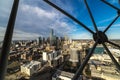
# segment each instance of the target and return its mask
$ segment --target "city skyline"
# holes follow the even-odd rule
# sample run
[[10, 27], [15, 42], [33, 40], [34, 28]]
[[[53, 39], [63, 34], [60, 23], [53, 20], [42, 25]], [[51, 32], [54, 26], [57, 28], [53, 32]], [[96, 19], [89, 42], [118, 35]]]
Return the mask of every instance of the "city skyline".
[[[92, 39], [92, 35], [90, 34], [84, 29], [76, 23], [64, 15], [41, 0], [32, 1], [32, 0], [27, 1], [25, 0], [20, 0], [20, 2], [17, 16], [16, 21], [14, 33], [14, 37], [16, 37], [20, 39], [28, 37], [33, 38], [31, 39], [41, 36], [49, 36], [50, 30], [52, 27], [55, 31], [56, 35], [61, 36], [67, 35], [71, 38], [76, 39]], [[83, 0], [76, 0], [78, 1], [69, 0], [69, 2], [66, 0], [50, 0], [54, 3], [66, 11], [71, 14], [90, 28], [95, 31], [94, 29], [89, 15]], [[91, 2], [91, 0], [87, 0], [92, 12], [99, 29], [102, 30], [104, 30], [116, 16], [116, 10], [105, 4], [99, 0], [95, 0], [94, 2]], [[12, 0], [9, 0], [5, 1], [1, 0], [0, 3], [0, 14], [1, 12], [0, 19], [1, 17], [0, 24], [0, 36], [4, 36], [5, 31], [7, 24], [12, 5]], [[120, 28], [119, 27], [120, 25], [119, 18], [113, 25], [107, 33], [110, 39], [120, 39], [119, 33]], [[120, 6], [117, 0], [109, 0], [110, 3], [113, 4], [119, 8]], [[100, 6], [97, 6], [98, 5]], [[98, 7], [95, 7], [96, 6]]]

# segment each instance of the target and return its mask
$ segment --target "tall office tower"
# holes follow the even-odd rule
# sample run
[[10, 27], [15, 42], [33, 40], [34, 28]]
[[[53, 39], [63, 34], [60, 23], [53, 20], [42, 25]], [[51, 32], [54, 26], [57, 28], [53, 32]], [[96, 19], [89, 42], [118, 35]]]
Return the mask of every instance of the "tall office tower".
[[46, 42], [50, 44], [50, 38], [49, 36], [46, 40]]
[[54, 33], [53, 29], [51, 29], [50, 36], [50, 46], [53, 46], [54, 42], [53, 41]]
[[60, 44], [61, 48], [63, 48], [64, 40], [65, 40], [64, 37], [60, 37]]
[[58, 37], [56, 37], [55, 44], [57, 51], [60, 47], [60, 42]]
[[60, 40], [63, 41], [66, 39], [64, 37], [60, 37]]
[[65, 41], [68, 41], [68, 36], [66, 34], [64, 37]]
[[39, 37], [39, 46], [42, 45], [42, 37]]
[[44, 45], [45, 41], [45, 37], [43, 37], [42, 42]]

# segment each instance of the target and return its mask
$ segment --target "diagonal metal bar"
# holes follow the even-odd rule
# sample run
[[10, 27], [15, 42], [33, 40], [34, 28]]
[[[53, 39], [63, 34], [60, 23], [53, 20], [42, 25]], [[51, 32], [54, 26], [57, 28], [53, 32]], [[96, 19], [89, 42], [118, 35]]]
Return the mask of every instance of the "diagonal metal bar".
[[108, 26], [103, 32], [105, 33], [113, 24], [119, 17], [120, 15], [116, 16], [115, 18]]
[[65, 11], [54, 4], [48, 0], [44, 0], [44, 1], [53, 7], [58, 10], [65, 15], [70, 18], [74, 21], [80, 25], [88, 31], [93, 34], [95, 33], [81, 22], [71, 15]]
[[108, 54], [114, 63], [117, 69], [120, 70], [120, 65], [119, 64], [113, 56], [109, 49], [107, 47], [103, 42], [102, 44], [103, 46], [106, 50]]
[[91, 11], [88, 5], [87, 0], [84, 0], [86, 6], [90, 16], [93, 24], [96, 31], [97, 33], [98, 31], [98, 29], [94, 19]]
[[8, 60], [7, 62], [8, 59], [10, 48], [12, 38], [14, 27], [16, 17], [18, 8], [19, 0], [14, 0], [13, 5], [10, 16], [6, 31], [4, 39], [2, 48], [0, 56], [0, 80], [4, 80], [6, 70], [7, 64]]
[[119, 48], [120, 48], [120, 46], [119, 45], [114, 43], [110, 41], [106, 41], [109, 43]]
[[98, 43], [98, 41], [96, 41], [95, 44], [94, 44], [92, 49], [90, 50], [85, 59], [75, 74], [72, 80], [77, 80], [78, 77], [82, 74], [83, 70], [88, 62], [94, 51]]
[[120, 10], [120, 9], [113, 5], [104, 0], [101, 0], [101, 1], [110, 6], [118, 11]]

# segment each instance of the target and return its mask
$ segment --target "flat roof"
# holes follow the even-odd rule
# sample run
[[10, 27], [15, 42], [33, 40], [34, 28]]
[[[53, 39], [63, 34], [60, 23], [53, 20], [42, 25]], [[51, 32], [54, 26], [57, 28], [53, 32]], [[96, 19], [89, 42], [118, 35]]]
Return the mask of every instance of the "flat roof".
[[74, 78], [72, 77], [76, 74], [68, 72], [59, 70], [57, 70], [57, 73], [56, 71], [55, 75], [60, 76], [68, 77], [69, 78]]
[[32, 66], [42, 63], [37, 61], [36, 61], [32, 61], [26, 64], [21, 65], [28, 68], [34, 67]]

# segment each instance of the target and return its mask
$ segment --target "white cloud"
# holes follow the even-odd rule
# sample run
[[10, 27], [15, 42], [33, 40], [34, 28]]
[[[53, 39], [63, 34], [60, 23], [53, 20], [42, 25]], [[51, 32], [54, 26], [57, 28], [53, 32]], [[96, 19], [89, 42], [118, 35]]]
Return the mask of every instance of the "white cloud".
[[6, 29], [2, 27], [0, 27], [0, 40], [1, 42], [4, 38], [5, 32]]
[[11, 9], [13, 2], [13, 0], [9, 0], [3, 1], [5, 0], [0, 0], [0, 10], [1, 12], [0, 13], [5, 13], [2, 15], [9, 13]]
[[39, 37], [39, 36], [43, 36], [35, 33], [30, 33], [18, 30], [14, 30], [13, 37], [13, 39], [17, 39], [17, 38], [26, 40], [24, 39], [35, 39]]
[[[13, 40], [22, 40], [35, 39], [39, 37], [39, 36], [43, 36], [35, 33], [30, 33], [18, 30], [14, 30], [13, 36]], [[5, 35], [6, 28], [4, 27], [0, 27], [0, 34], [1, 32], [0, 37], [0, 41], [2, 41]]]
[[6, 26], [6, 24], [8, 21], [8, 20], [12, 6], [13, 2], [13, 0], [0, 0], [0, 26]]
[[72, 34], [70, 35], [72, 39], [92, 39], [92, 35], [86, 32], [84, 32], [82, 33]]
[[[19, 5], [19, 7], [16, 21], [15, 28], [13, 36], [13, 39], [31, 39], [35, 38], [39, 36], [49, 36], [50, 29], [53, 28], [55, 31], [56, 35], [60, 36], [68, 34], [71, 32], [76, 30], [76, 29], [75, 25], [65, 22], [66, 21], [68, 20], [63, 19], [66, 17], [64, 16], [59, 12], [56, 12], [58, 11], [54, 9], [48, 10], [49, 9], [44, 9], [38, 6], [29, 5], [25, 3], [22, 0]], [[0, 37], [1, 35], [0, 39], [3, 40], [3, 38], [6, 28], [2, 27], [0, 27], [0, 34], [1, 32]], [[45, 6], [47, 6], [46, 4]]]
[[103, 23], [108, 22], [114, 19], [116, 16], [114, 16], [109, 18], [108, 18], [98, 22], [98, 24], [102, 24]]
[[[36, 37], [40, 35], [45, 36], [49, 36], [50, 29], [53, 28], [55, 30], [55, 34], [59, 36], [68, 35], [73, 32], [77, 31], [76, 25], [78, 24], [74, 23], [70, 23], [68, 22], [68, 18], [67, 18], [61, 13], [55, 9], [51, 7], [47, 4], [41, 0], [39, 1], [39, 5], [38, 2], [38, 0], [34, 1], [32, 0], [28, 1], [24, 0], [21, 0], [19, 4], [19, 7], [16, 21], [14, 33], [14, 39], [23, 39], [27, 38]], [[60, 5], [66, 9], [68, 12], [73, 13], [74, 13], [73, 8], [70, 4], [72, 4], [68, 2], [66, 5], [64, 5], [63, 5], [60, 0], [59, 2], [60, 3], [56, 2]], [[7, 13], [10, 11], [10, 7], [8, 12], [8, 7], [7, 9], [2, 8], [1, 9], [6, 11], [3, 11]], [[0, 27], [1, 30], [0, 31], [1, 34], [0, 35], [4, 35], [5, 29], [3, 31]], [[7, 15], [9, 14], [5, 14], [5, 17]], [[9, 6], [13, 7], [10, 5], [9, 5]], [[68, 6], [66, 7], [63, 6]], [[3, 14], [4, 16], [4, 13], [2, 13]], [[81, 1], [83, 0], [79, 0]], [[82, 12], [84, 12], [83, 10]]]
[[49, 10], [41, 8], [41, 7], [29, 5], [28, 4], [22, 3], [19, 8], [19, 11], [17, 20], [16, 25], [16, 29], [18, 29], [22, 31], [25, 31], [30, 33], [31, 32], [39, 34], [45, 36], [49, 36], [50, 29], [53, 28], [58, 36], [64, 35], [65, 34], [63, 33], [68, 34], [71, 32], [76, 30], [76, 29], [75, 25], [77, 24], [74, 25], [67, 22], [66, 23], [67, 19], [65, 22], [65, 16], [61, 13], [54, 9]]
[[110, 0], [110, 2], [114, 4], [118, 3], [118, 0]]
[[[119, 25], [120, 27], [120, 23], [115, 23], [117, 24], [113, 24], [108, 30], [109, 32], [109, 29], [112, 30], [120, 29]], [[102, 31], [103, 31], [108, 27], [106, 26], [99, 26], [98, 29]]]
[[30, 11], [28, 12], [32, 11], [33, 14], [38, 16], [39, 17], [46, 17], [51, 19], [56, 17], [57, 15], [57, 13], [53, 12], [54, 11], [50, 12], [46, 11], [39, 7], [35, 7], [28, 5], [23, 4], [22, 7], [21, 7], [24, 12]]
[[0, 25], [0, 30], [1, 34], [0, 35], [4, 35], [6, 28], [5, 27], [1, 27]]
[[115, 27], [120, 27], [120, 23], [116, 24], [112, 25]]

